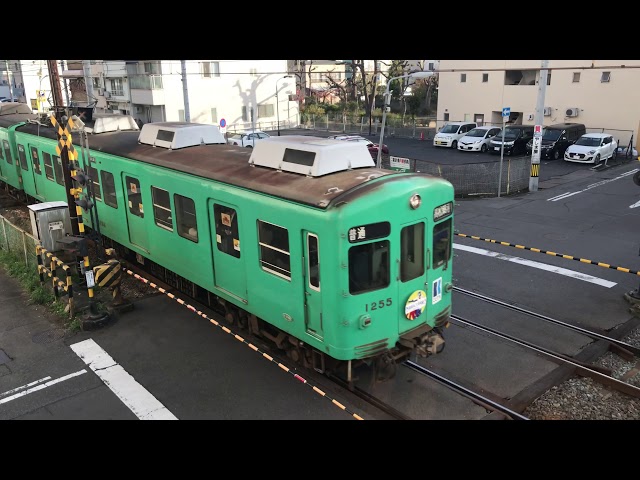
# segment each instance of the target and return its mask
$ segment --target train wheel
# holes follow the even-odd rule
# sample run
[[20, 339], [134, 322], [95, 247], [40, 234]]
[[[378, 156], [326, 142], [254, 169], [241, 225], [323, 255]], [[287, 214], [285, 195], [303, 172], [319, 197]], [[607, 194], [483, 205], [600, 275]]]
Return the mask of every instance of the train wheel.
[[397, 366], [395, 361], [393, 357], [388, 353], [379, 357], [374, 360], [373, 365], [374, 376], [375, 380], [382, 382], [394, 378], [397, 370]]

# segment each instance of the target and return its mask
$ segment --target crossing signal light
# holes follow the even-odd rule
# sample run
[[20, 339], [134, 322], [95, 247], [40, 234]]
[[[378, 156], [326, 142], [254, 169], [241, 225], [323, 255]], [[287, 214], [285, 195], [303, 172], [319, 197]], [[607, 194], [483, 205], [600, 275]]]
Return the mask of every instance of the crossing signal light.
[[74, 176], [70, 177], [84, 187], [89, 181], [90, 179], [83, 171], [79, 170], [78, 170]]
[[87, 211], [91, 209], [94, 205], [93, 201], [89, 198], [85, 196], [84, 198], [80, 199], [79, 199], [75, 201], [76, 205], [80, 206], [83, 210]]

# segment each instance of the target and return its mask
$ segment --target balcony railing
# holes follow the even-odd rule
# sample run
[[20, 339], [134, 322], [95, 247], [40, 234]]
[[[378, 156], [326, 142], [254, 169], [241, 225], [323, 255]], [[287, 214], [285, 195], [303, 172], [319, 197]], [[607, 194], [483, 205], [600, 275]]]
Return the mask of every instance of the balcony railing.
[[137, 74], [130, 76], [130, 84], [132, 89], [154, 90], [159, 89], [163, 89], [162, 75], [149, 75]]

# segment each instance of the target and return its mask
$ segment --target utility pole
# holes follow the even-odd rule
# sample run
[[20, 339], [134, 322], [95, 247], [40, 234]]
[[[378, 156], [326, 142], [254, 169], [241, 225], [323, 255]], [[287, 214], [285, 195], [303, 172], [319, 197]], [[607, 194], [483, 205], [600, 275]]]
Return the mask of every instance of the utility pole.
[[47, 66], [49, 73], [53, 101], [54, 121], [54, 127], [58, 126], [57, 131], [58, 142], [64, 146], [60, 148], [59, 153], [61, 160], [67, 199], [73, 236], [79, 235], [78, 219], [75, 206], [75, 198], [72, 192], [73, 185], [69, 165], [69, 151], [66, 138], [62, 138], [66, 124], [66, 111], [63, 104], [57, 64], [57, 60], [47, 60]]
[[93, 84], [91, 76], [91, 68], [89, 60], [82, 60], [83, 68], [83, 74], [85, 83], [85, 87], [87, 99], [86, 101], [88, 106], [91, 104], [94, 98], [93, 88]]
[[182, 75], [183, 89], [183, 98], [185, 110], [185, 121], [190, 122], [189, 100], [188, 97], [187, 73], [186, 68], [186, 60], [181, 60]]
[[538, 191], [538, 186], [542, 135], [545, 94], [548, 76], [548, 60], [543, 60], [541, 67], [538, 84], [538, 92], [536, 108], [534, 119], [535, 123], [532, 150], [531, 167], [529, 185], [529, 191]]
[[9, 87], [10, 94], [10, 98], [12, 102], [15, 101], [14, 98], [13, 90], [10, 73], [8, 60], [5, 60], [5, 65], [7, 73], [7, 79]]

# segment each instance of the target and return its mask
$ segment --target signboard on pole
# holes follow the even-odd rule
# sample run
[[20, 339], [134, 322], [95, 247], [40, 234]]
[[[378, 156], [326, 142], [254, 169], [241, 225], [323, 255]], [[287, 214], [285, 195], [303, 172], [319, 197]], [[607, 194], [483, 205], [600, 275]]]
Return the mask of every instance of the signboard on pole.
[[502, 112], [502, 116], [505, 121], [510, 117], [510, 107], [503, 107]]
[[226, 124], [227, 126], [226, 120], [225, 118], [221, 118], [219, 124], [219, 128], [221, 133], [224, 134], [226, 133]]
[[401, 157], [390, 156], [390, 169], [392, 170], [404, 172], [410, 170], [410, 159]]

